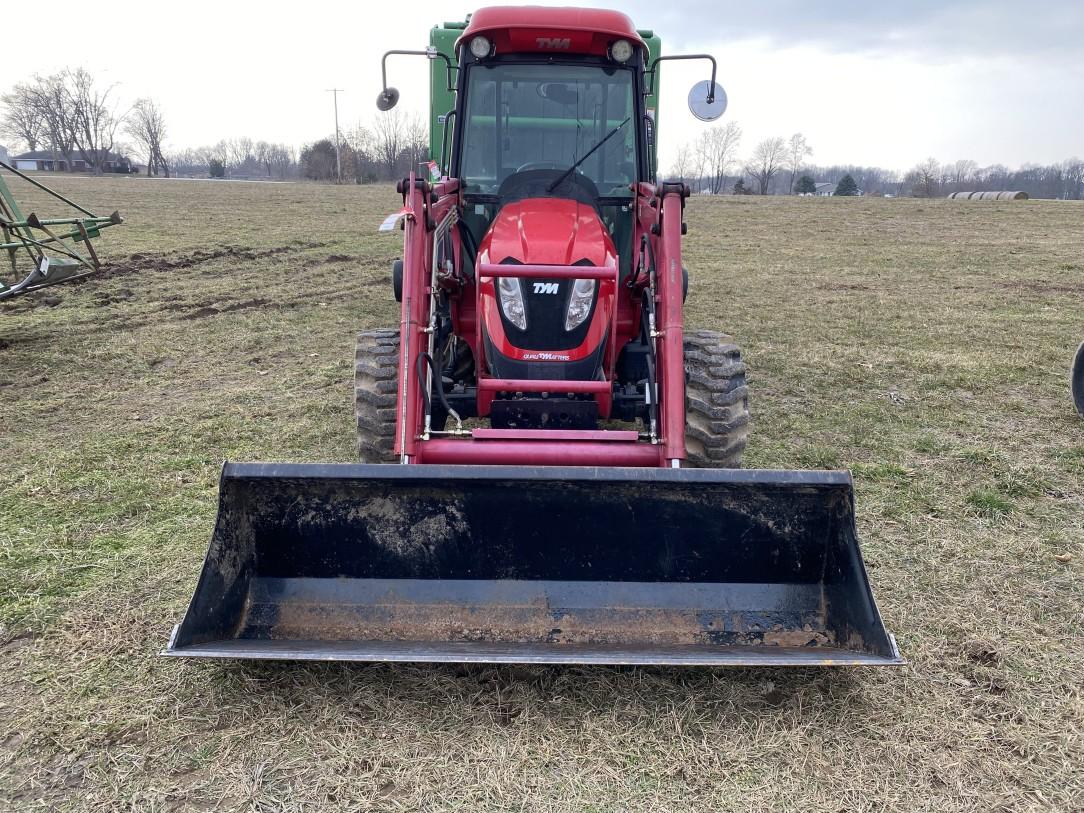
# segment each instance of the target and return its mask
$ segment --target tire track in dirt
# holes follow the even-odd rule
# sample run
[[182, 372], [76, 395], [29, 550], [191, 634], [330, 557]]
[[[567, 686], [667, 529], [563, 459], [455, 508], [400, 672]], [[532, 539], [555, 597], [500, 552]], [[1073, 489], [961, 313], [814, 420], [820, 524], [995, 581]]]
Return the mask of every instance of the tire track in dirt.
[[170, 256], [136, 253], [131, 255], [124, 261], [103, 266], [100, 273], [94, 277], [100, 280], [130, 275], [148, 271], [164, 272], [191, 268], [222, 258], [251, 261], [288, 254], [294, 254], [313, 249], [325, 247], [330, 244], [324, 242], [304, 242], [260, 250], [238, 245], [227, 245], [209, 251], [200, 249], [186, 255]]

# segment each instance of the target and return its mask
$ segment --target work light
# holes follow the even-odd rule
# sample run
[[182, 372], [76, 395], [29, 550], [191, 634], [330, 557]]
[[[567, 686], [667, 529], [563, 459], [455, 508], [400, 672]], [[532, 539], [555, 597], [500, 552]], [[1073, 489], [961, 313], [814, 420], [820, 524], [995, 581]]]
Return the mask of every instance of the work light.
[[622, 63], [626, 62], [633, 56], [633, 46], [628, 40], [617, 40], [610, 46], [610, 55], [613, 60]]
[[478, 59], [482, 59], [488, 56], [491, 51], [491, 43], [485, 36], [475, 36], [470, 43], [470, 50], [474, 57]]

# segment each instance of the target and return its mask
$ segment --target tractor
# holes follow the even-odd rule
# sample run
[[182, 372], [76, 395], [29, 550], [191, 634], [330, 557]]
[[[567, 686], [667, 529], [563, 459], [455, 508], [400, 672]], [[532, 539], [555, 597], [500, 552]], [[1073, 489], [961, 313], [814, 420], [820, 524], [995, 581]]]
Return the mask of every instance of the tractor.
[[391, 110], [401, 94], [386, 82], [388, 56], [417, 55], [431, 60], [431, 160], [397, 183], [403, 205], [381, 227], [403, 230], [403, 256], [391, 266], [391, 293], [400, 305], [399, 325], [360, 333], [354, 358], [358, 464], [227, 463], [223, 469], [218, 520], [196, 594], [166, 653], [202, 657], [581, 663], [764, 664], [896, 664], [902, 660], [877, 611], [859, 552], [850, 476], [847, 472], [739, 469], [749, 427], [748, 390], [740, 348], [723, 332], [686, 329], [682, 314], [690, 277], [681, 257], [688, 186], [657, 178], [659, 63], [676, 59], [704, 60], [712, 74], [688, 95], [692, 115], [713, 122], [727, 107], [712, 56], [662, 55], [659, 38], [612, 10], [494, 6], [434, 29], [428, 49], [385, 53], [378, 109]]

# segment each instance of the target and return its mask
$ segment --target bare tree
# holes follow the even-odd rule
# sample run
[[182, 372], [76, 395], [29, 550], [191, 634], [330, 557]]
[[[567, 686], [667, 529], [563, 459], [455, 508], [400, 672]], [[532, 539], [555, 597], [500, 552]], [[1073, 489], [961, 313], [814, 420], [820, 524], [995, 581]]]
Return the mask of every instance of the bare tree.
[[734, 120], [723, 126], [712, 127], [703, 132], [697, 142], [696, 148], [701, 160], [701, 166], [708, 179], [708, 188], [712, 194], [719, 194], [723, 189], [726, 173], [735, 161], [737, 150], [740, 144], [742, 133], [741, 127]]
[[912, 193], [918, 197], [937, 197], [941, 181], [942, 169], [940, 164], [935, 158], [931, 157], [919, 165], [909, 174], [912, 180]]
[[271, 144], [270, 163], [280, 178], [285, 178], [287, 174], [296, 163], [293, 147], [283, 144]]
[[375, 116], [373, 129], [375, 154], [378, 162], [383, 166], [387, 179], [395, 177], [400, 155], [406, 142], [404, 120], [401, 112], [397, 107]]
[[72, 167], [72, 157], [76, 148], [76, 118], [73, 101], [67, 87], [64, 74], [56, 74], [48, 77], [36, 76], [31, 84], [26, 86], [27, 97], [36, 112], [40, 115], [44, 128], [43, 139], [52, 153], [55, 161], [64, 160], [69, 168]]
[[239, 137], [226, 142], [226, 151], [229, 164], [233, 167], [240, 168], [250, 161], [254, 160], [254, 145], [253, 140], [249, 137]]
[[955, 191], [961, 191], [964, 186], [971, 183], [978, 168], [978, 164], [974, 160], [968, 159], [961, 159], [954, 162], [951, 167], [946, 166], [946, 171], [950, 176]]
[[114, 148], [116, 134], [124, 117], [117, 114], [116, 107], [109, 98], [115, 85], [102, 90], [97, 88], [92, 76], [83, 68], [65, 71], [64, 81], [70, 101], [74, 125], [73, 129], [75, 142], [84, 159], [92, 167], [95, 174], [102, 174], [104, 164]]
[[47, 138], [48, 128], [39, 108], [35, 104], [33, 88], [24, 84], [19, 84], [10, 92], [0, 97], [4, 110], [0, 122], [0, 134], [26, 144], [30, 151], [36, 150], [39, 144]]
[[793, 194], [796, 177], [802, 168], [806, 157], [812, 155], [813, 151], [804, 135], [800, 133], [795, 133], [790, 138], [787, 144], [787, 150], [786, 161], [790, 174], [789, 194]]
[[762, 141], [757, 145], [747, 166], [746, 171], [758, 185], [758, 191], [760, 195], [767, 195], [771, 183], [775, 176], [781, 171], [786, 155], [786, 145], [782, 137], [771, 137]]
[[417, 170], [418, 164], [430, 159], [429, 152], [428, 134], [427, 129], [420, 116], [415, 113], [407, 119], [405, 129], [405, 137], [406, 141], [405, 148], [408, 153], [407, 168]]
[[682, 144], [669, 171], [669, 178], [684, 182], [688, 181], [692, 170], [693, 162], [693, 156], [692, 151], [688, 144]]
[[209, 165], [213, 161], [217, 161], [221, 163], [225, 169], [229, 169], [231, 152], [228, 142], [224, 140], [221, 140], [212, 146], [199, 148], [199, 151], [205, 163]]
[[1084, 162], [1079, 158], [1073, 157], [1065, 161], [1062, 166], [1064, 187], [1062, 198], [1069, 200], [1080, 200], [1084, 193]]
[[142, 98], [136, 101], [126, 121], [125, 132], [136, 140], [147, 157], [147, 174], [156, 176], [161, 172], [166, 178], [170, 177], [169, 164], [166, 160], [162, 148], [166, 133], [164, 115], [154, 101], [148, 98]]

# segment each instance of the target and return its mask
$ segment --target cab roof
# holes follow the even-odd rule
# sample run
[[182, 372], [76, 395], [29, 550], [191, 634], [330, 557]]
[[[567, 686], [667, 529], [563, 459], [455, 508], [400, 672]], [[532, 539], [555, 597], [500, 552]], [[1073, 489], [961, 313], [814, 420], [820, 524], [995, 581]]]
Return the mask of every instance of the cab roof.
[[494, 43], [496, 53], [512, 52], [577, 53], [605, 55], [614, 40], [623, 39], [646, 51], [646, 44], [627, 15], [614, 10], [531, 6], [495, 6], [480, 9], [471, 16], [464, 32], [456, 41], [456, 47], [478, 35], [484, 35]]

